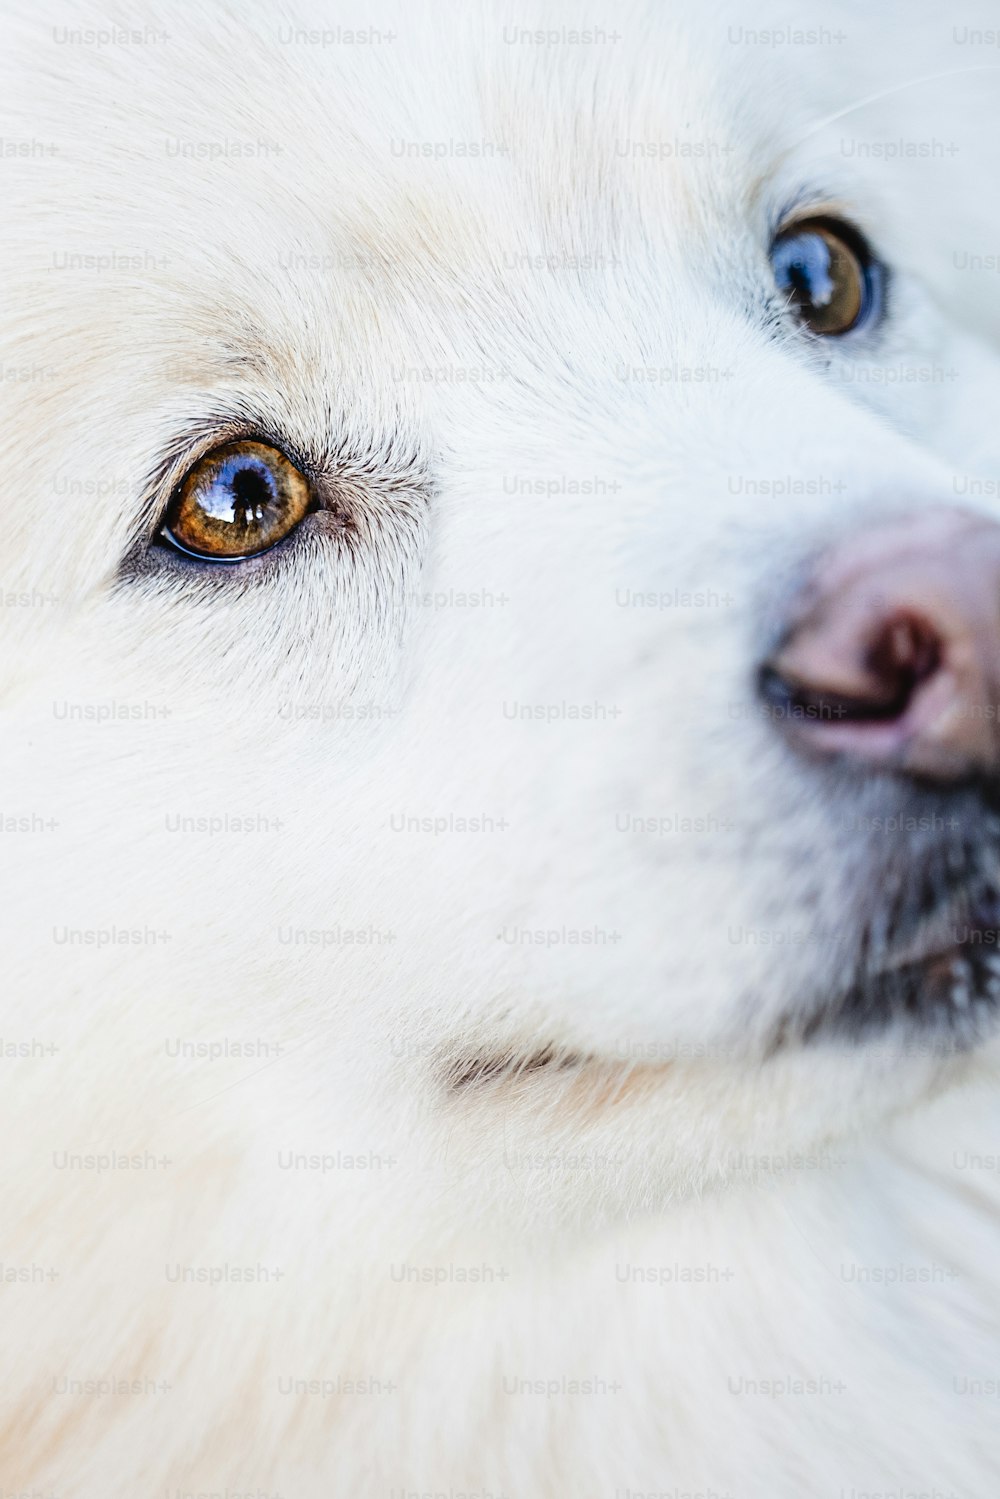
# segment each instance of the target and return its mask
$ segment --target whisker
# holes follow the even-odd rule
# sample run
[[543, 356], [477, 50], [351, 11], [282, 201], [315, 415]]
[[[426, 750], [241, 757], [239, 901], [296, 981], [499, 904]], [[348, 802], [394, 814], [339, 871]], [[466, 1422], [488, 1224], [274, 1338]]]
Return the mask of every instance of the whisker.
[[1000, 64], [980, 64], [926, 75], [894, 85], [866, 96], [852, 104], [827, 116], [816, 123], [800, 136], [791, 150], [832, 124], [863, 108], [924, 84], [973, 73], [1000, 71]]

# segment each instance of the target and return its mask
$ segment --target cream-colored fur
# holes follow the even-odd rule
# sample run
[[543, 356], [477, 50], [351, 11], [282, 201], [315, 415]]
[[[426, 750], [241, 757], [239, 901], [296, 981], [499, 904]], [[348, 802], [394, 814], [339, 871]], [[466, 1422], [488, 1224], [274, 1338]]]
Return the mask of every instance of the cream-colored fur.
[[[754, 1499], [913, 1494], [988, 1499], [1000, 1476], [1000, 1119], [994, 1043], [951, 1057], [910, 1029], [855, 1042], [795, 1043], [795, 1028], [840, 980], [887, 859], [855, 819], [896, 812], [887, 782], [861, 790], [800, 765], [754, 708], [752, 684], [773, 611], [822, 544], [870, 518], [955, 500], [999, 516], [1000, 278], [969, 257], [996, 257], [1000, 50], [971, 35], [996, 24], [989, 6], [697, 4], [428, 3], [358, 9], [320, 2], [92, 5], [7, 6], [1, 55], [3, 486], [0, 777], [3, 816], [1, 1492], [130, 1499], [147, 1492], [607, 1499], [692, 1494]], [[198, 455], [235, 430], [261, 433], [324, 472], [352, 522], [346, 533], [312, 517], [291, 545], [234, 570], [189, 567], [151, 544], [172, 488]], [[876, 336], [817, 349], [780, 317], [766, 256], [776, 219], [800, 202], [832, 204], [864, 227], [893, 271], [888, 318]], [[782, 1017], [794, 1039], [771, 1054]]]

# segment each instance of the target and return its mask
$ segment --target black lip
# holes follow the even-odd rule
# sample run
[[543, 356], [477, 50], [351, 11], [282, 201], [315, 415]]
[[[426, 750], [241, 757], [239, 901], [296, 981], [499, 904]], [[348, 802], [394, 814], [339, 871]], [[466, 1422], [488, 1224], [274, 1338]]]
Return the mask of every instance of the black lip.
[[926, 953], [893, 961], [857, 975], [846, 991], [816, 1013], [802, 1029], [802, 1040], [813, 1041], [827, 1037], [860, 1040], [902, 1025], [943, 1050], [970, 1049], [995, 1032], [1000, 1008], [1000, 894], [990, 888], [946, 920], [944, 932]]

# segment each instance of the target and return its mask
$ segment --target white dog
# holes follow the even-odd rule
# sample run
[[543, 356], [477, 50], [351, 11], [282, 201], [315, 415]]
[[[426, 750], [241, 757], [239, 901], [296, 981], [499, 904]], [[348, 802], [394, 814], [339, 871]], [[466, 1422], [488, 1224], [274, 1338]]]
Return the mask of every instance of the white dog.
[[811, 5], [470, 3], [75, 3], [8, 9], [2, 51], [3, 652], [2, 1383], [0, 1494], [376, 1496], [788, 1499], [881, 1495], [987, 1499], [1000, 1480], [1000, 1102], [996, 1087], [1000, 449], [1000, 56], [987, 5]]

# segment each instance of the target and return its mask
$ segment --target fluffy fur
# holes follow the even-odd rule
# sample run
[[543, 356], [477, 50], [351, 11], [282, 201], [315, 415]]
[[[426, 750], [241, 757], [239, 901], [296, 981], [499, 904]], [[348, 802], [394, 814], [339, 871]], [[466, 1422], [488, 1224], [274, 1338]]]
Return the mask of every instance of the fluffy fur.
[[[997, 254], [998, 51], [959, 36], [996, 23], [988, 6], [813, 4], [619, 3], [602, 16], [544, 4], [173, 4], [7, 7], [2, 60], [3, 650], [3, 1306], [0, 1489], [92, 1498], [177, 1490], [285, 1495], [721, 1496], [774, 1499], [890, 1492], [981, 1499], [997, 1490], [1000, 1353], [997, 1043], [955, 1051], [902, 1022], [869, 1040], [806, 1040], [810, 1020], [835, 1000], [880, 900], [929, 854], [918, 833], [873, 831], [877, 817], [949, 813], [885, 779], [865, 784], [796, 760], [755, 707], [752, 680], [783, 602], [823, 545], [870, 519], [949, 501], [997, 514], [1000, 280], [961, 258]], [[267, 435], [311, 468], [338, 506], [263, 559], [231, 570], [192, 567], [153, 544], [170, 491], [197, 456], [231, 432]], [[787, 321], [770, 278], [766, 246], [783, 213], [804, 204], [834, 205], [866, 230], [892, 270], [889, 316], [877, 335], [816, 348]], [[964, 821], [951, 850], [968, 858], [983, 827]], [[924, 152], [857, 150], [878, 142], [930, 143]], [[814, 40], [747, 40], [778, 26]]]

